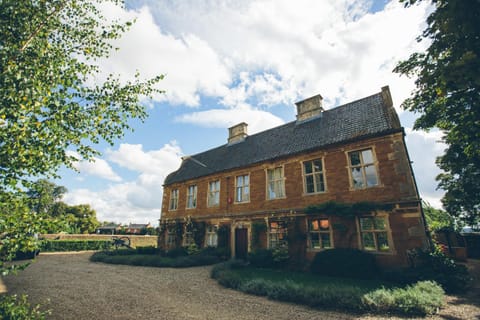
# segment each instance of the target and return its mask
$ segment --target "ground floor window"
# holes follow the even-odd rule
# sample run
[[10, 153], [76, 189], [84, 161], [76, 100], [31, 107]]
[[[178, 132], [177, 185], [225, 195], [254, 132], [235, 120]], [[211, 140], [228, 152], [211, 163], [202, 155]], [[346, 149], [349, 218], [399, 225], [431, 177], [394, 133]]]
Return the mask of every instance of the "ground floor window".
[[286, 247], [288, 246], [287, 237], [287, 223], [284, 221], [269, 221], [268, 236], [268, 245], [270, 249], [272, 249], [280, 247]]
[[217, 232], [218, 230], [218, 226], [213, 225], [209, 225], [206, 229], [206, 241], [205, 245], [211, 247], [217, 247], [218, 243], [218, 236]]
[[330, 222], [328, 218], [316, 218], [314, 219], [309, 219], [308, 223], [308, 227], [309, 231], [308, 235], [309, 249], [324, 249], [333, 248], [331, 227]]
[[189, 231], [185, 231], [184, 233], [183, 240], [183, 246], [186, 247], [195, 244], [194, 238], [193, 236], [193, 232]]
[[166, 247], [168, 248], [172, 248], [176, 247], [176, 233], [174, 229], [175, 228], [167, 228], [166, 237]]
[[388, 239], [388, 223], [386, 217], [359, 217], [360, 233], [361, 243], [363, 250], [385, 252], [389, 252], [391, 247]]

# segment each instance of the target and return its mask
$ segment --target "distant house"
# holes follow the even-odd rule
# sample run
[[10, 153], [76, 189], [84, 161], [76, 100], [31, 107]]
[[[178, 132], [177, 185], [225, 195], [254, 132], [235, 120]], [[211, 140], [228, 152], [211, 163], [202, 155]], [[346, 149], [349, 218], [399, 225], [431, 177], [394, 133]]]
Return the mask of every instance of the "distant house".
[[117, 234], [121, 229], [121, 224], [118, 224], [110, 223], [105, 225], [104, 225], [97, 228], [96, 231], [97, 234]]
[[152, 228], [152, 226], [150, 223], [144, 224], [133, 224], [131, 222], [125, 230], [125, 233], [130, 234], [145, 234], [147, 229], [150, 228]]
[[233, 257], [244, 258], [248, 252], [260, 248], [287, 248], [291, 258], [301, 261], [312, 259], [317, 252], [334, 248], [356, 248], [373, 253], [382, 266], [399, 266], [407, 264], [409, 249], [429, 246], [421, 204], [404, 139], [405, 134], [393, 105], [389, 88], [384, 86], [379, 93], [327, 110], [323, 109], [320, 95], [296, 103], [298, 113], [295, 121], [249, 136], [246, 122], [230, 127], [228, 140], [226, 144], [195, 155], [183, 158], [180, 168], [165, 178], [160, 226], [159, 246], [168, 249], [195, 243], [199, 246], [227, 245]]

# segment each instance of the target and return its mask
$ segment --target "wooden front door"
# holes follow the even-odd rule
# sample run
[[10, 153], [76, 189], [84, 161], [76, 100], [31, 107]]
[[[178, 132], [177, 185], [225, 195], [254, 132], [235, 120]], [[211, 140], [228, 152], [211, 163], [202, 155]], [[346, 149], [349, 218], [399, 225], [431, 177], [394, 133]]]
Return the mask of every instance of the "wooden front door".
[[237, 228], [239, 229], [235, 229], [235, 258], [238, 259], [242, 259], [246, 260], [247, 259], [248, 247], [248, 233], [246, 228]]

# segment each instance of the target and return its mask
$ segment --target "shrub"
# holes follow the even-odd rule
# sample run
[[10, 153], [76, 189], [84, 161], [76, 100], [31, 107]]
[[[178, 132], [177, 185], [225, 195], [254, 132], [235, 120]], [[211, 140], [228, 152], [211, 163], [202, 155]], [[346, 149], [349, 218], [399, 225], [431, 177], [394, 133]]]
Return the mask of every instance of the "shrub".
[[412, 315], [423, 315], [434, 314], [444, 304], [444, 291], [439, 285], [431, 281], [421, 281], [413, 285], [402, 288], [388, 289], [382, 288], [369, 293], [363, 296], [363, 303], [367, 309], [378, 312], [391, 312]]
[[165, 254], [165, 256], [169, 257], [174, 258], [182, 256], [186, 256], [188, 255], [188, 251], [183, 247], [178, 247], [166, 251]]
[[255, 267], [265, 268], [274, 267], [273, 254], [272, 250], [266, 249], [257, 249], [247, 254], [247, 259], [250, 263], [251, 265]]
[[149, 254], [153, 255], [154, 254], [159, 254], [160, 252], [160, 251], [157, 247], [153, 246], [142, 246], [140, 247], [136, 247], [135, 249], [136, 253], [140, 254], [144, 254], [148, 255]]
[[464, 265], [458, 264], [453, 260], [446, 256], [438, 247], [433, 252], [417, 250], [415, 254], [415, 261], [414, 265], [408, 268], [393, 271], [385, 272], [383, 277], [387, 280], [403, 284], [411, 284], [418, 281], [427, 280], [434, 281], [442, 286], [445, 291], [449, 293], [455, 293], [464, 292], [471, 283], [472, 278], [469, 274], [467, 269]]
[[95, 250], [104, 250], [112, 248], [112, 242], [109, 240], [46, 240], [41, 242], [41, 251], [49, 252], [64, 251], [72, 251]]
[[312, 273], [328, 276], [333, 276], [366, 279], [373, 278], [377, 273], [378, 269], [376, 264], [375, 257], [371, 254], [357, 249], [341, 248], [333, 249], [322, 251], [316, 254], [311, 264], [310, 269]]
[[49, 313], [50, 312], [43, 312], [38, 309], [40, 308], [38, 305], [33, 307], [29, 304], [25, 295], [19, 297], [16, 295], [0, 295], [0, 318], [6, 320], [44, 320]]

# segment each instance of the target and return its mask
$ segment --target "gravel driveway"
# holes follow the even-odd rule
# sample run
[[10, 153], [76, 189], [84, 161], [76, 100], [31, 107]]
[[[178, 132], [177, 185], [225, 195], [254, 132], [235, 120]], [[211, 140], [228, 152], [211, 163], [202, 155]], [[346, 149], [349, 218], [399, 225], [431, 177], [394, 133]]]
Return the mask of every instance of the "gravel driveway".
[[[306, 307], [272, 301], [265, 298], [248, 295], [219, 286], [215, 281], [209, 278], [210, 267], [202, 267], [179, 269], [139, 267], [112, 265], [89, 262], [90, 253], [70, 254], [40, 255], [32, 265], [18, 275], [4, 278], [3, 282], [9, 293], [27, 293], [32, 303], [39, 303], [52, 312], [50, 319], [194, 319], [290, 319], [381, 319], [381, 317], [359, 316], [336, 312], [316, 310]], [[465, 301], [458, 301], [434, 319], [480, 319], [480, 308]], [[2, 286], [0, 278], [0, 292]]]

